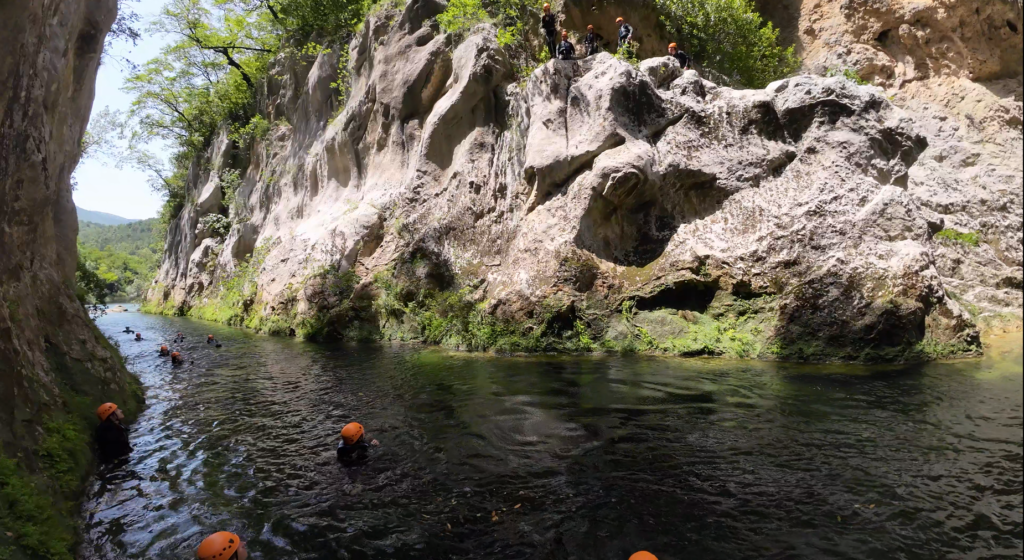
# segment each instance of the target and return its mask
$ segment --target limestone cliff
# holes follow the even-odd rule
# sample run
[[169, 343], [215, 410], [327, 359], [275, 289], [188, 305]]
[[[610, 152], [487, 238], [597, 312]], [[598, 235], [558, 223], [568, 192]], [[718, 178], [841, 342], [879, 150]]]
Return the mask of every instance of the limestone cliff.
[[[333, 119], [336, 54], [325, 53], [312, 60], [278, 58], [260, 107], [275, 125], [268, 137], [248, 146], [235, 146], [223, 134], [192, 170], [189, 203], [169, 232], [164, 262], [149, 297], [151, 308], [244, 324], [270, 332], [417, 339], [475, 348], [591, 349], [596, 347], [805, 359], [900, 360], [973, 351], [977, 342], [976, 319], [1021, 315], [1021, 132], [1019, 99], [980, 102], [996, 113], [985, 121], [1002, 132], [997, 146], [983, 130], [961, 127], [918, 95], [898, 104], [903, 91], [858, 85], [842, 77], [795, 76], [760, 91], [725, 89], [681, 69], [671, 58], [648, 58], [637, 69], [606, 54], [572, 62], [552, 61], [518, 83], [490, 28], [483, 25], [458, 45], [432, 21], [445, 5], [437, 0], [411, 0], [404, 11], [373, 15], [350, 46], [352, 88], [342, 112]], [[218, 213], [231, 217], [232, 231], [221, 239], [203, 217]], [[229, 208], [222, 203], [225, 179], [233, 168], [242, 171]], [[948, 228], [982, 232], [979, 246], [950, 239]]]
[[77, 217], [71, 194], [70, 175], [78, 161], [80, 145], [91, 108], [96, 74], [105, 37], [116, 14], [115, 0], [57, 1], [25, 1], [0, 3], [0, 42], [6, 51], [0, 56], [0, 181], [0, 400], [0, 548], [18, 559], [23, 551], [52, 558], [69, 558], [74, 534], [65, 516], [75, 514], [71, 505], [84, 480], [90, 462], [87, 435], [94, 421], [93, 411], [100, 403], [113, 399], [131, 412], [137, 407], [138, 389], [112, 346], [102, 337], [75, 296]]

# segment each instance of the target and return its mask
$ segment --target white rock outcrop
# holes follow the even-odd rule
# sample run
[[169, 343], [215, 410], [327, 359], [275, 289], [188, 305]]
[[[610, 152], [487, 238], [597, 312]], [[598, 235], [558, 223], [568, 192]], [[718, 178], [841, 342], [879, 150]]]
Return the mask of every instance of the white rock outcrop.
[[[924, 117], [895, 106], [884, 90], [838, 78], [800, 76], [774, 83], [765, 90], [734, 90], [705, 81], [667, 57], [644, 61], [638, 69], [605, 53], [577, 61], [553, 61], [536, 70], [520, 87], [489, 26], [481, 26], [457, 46], [431, 20], [444, 6], [435, 0], [411, 0], [403, 13], [382, 13], [368, 21], [350, 47], [352, 90], [343, 112], [328, 123], [334, 100], [324, 93], [335, 54], [323, 54], [314, 63], [279, 60], [268, 85], [267, 112], [277, 124], [269, 139], [242, 155], [249, 160], [236, 195], [241, 215], [212, 266], [209, 238], [199, 247], [194, 234], [198, 207], [187, 208], [169, 232], [167, 253], [151, 297], [188, 307], [210, 295], [209, 288], [261, 246], [256, 311], [266, 314], [306, 313], [316, 307], [302, 288], [318, 269], [354, 270], [367, 285], [376, 273], [415, 263], [418, 276], [437, 288], [470, 287], [493, 315], [524, 320], [555, 300], [566, 317], [597, 309], [594, 322], [607, 326], [624, 300], [637, 301], [691, 317], [764, 295], [772, 297], [769, 340], [791, 357], [814, 359], [867, 359], [870, 354], [930, 339], [942, 343], [969, 343], [978, 336], [968, 312], [946, 290], [952, 282], [972, 304], [998, 312], [1020, 305], [1021, 171], [996, 162], [976, 177], [969, 154], [982, 147], [926, 112]], [[988, 226], [1006, 235], [970, 249], [939, 243], [934, 234], [946, 226], [985, 231]], [[1013, 128], [998, 156], [1020, 152], [1019, 100], [1003, 121]], [[997, 176], [1005, 191], [993, 195], [976, 180]], [[194, 189], [210, 182], [196, 173]], [[224, 157], [218, 144], [209, 157]]]

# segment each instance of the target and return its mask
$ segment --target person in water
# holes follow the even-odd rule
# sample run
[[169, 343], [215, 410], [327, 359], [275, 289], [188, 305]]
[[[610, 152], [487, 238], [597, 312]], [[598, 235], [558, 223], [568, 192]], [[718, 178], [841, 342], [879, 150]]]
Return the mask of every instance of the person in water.
[[245, 560], [249, 557], [245, 544], [238, 535], [230, 532], [223, 531], [212, 534], [202, 541], [197, 551], [197, 556], [199, 560]]
[[123, 332], [123, 333], [130, 334], [135, 332], [128, 326], [126, 326]]
[[208, 334], [207, 340], [207, 344], [213, 344], [218, 348], [222, 347], [222, 345], [212, 334]]
[[141, 332], [136, 332], [135, 335], [135, 341], [140, 341], [144, 340]]
[[98, 408], [96, 413], [100, 422], [96, 429], [95, 440], [99, 454], [100, 461], [106, 463], [114, 462], [130, 454], [133, 449], [129, 441], [129, 428], [123, 424], [124, 414], [114, 403], [105, 403]]
[[172, 365], [181, 365], [185, 362], [179, 352], [175, 351], [170, 354], [171, 360]]
[[162, 357], [166, 357], [171, 355], [171, 353], [167, 345], [162, 345], [159, 350], [159, 355]]
[[184, 336], [181, 332], [178, 332], [174, 340], [174, 343], [180, 343], [184, 342], [185, 337]]
[[371, 446], [377, 446], [380, 444], [375, 438], [368, 443], [366, 443], [364, 429], [362, 425], [356, 422], [352, 422], [345, 425], [341, 432], [342, 440], [337, 449], [337, 456], [339, 461], [343, 463], [352, 463], [364, 460], [367, 456]]

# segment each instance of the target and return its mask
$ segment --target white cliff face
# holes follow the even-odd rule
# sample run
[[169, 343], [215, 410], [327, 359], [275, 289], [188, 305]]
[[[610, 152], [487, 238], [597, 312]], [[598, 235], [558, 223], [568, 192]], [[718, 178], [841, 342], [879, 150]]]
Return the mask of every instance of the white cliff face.
[[[385, 12], [370, 19], [350, 47], [352, 90], [343, 112], [332, 119], [336, 55], [326, 53], [310, 63], [280, 60], [267, 86], [266, 113], [275, 124], [269, 137], [242, 151], [220, 137], [210, 151], [211, 173], [194, 175], [194, 199], [169, 231], [165, 260], [150, 299], [189, 310], [222, 298], [218, 285], [256, 250], [259, 268], [245, 314], [282, 317], [292, 323], [326, 310], [319, 281], [324, 270], [355, 272], [363, 281], [352, 301], [375, 297], [375, 274], [414, 277], [410, 290], [466, 288], [489, 314], [523, 324], [556, 307], [561, 318], [584, 319], [597, 337], [622, 338], [623, 322], [669, 338], [687, 332], [697, 316], [737, 318], [736, 310], [756, 301], [758, 353], [810, 359], [896, 359], [907, 356], [894, 350], [926, 339], [963, 348], [977, 337], [970, 316], [946, 290], [952, 283], [983, 312], [1020, 311], [1021, 171], [1004, 161], [1020, 148], [1020, 119], [1003, 144], [969, 159], [983, 142], [945, 124], [932, 112], [921, 115], [896, 107], [884, 90], [839, 78], [793, 77], [758, 91], [718, 87], [666, 57], [644, 61], [639, 70], [604, 53], [576, 62], [551, 61], [519, 85], [490, 28], [483, 25], [457, 46], [432, 23], [444, 6], [435, 0], [412, 0], [403, 14]], [[222, 211], [216, 190], [219, 173], [231, 165], [243, 168], [227, 239], [195, 235], [202, 215]], [[999, 231], [1004, 236], [970, 248], [941, 243], [933, 235], [945, 227]], [[373, 312], [339, 318], [384, 328]], [[619, 315], [623, 301], [636, 303], [639, 315]], [[995, 177], [1001, 187], [981, 186], [978, 179]]]

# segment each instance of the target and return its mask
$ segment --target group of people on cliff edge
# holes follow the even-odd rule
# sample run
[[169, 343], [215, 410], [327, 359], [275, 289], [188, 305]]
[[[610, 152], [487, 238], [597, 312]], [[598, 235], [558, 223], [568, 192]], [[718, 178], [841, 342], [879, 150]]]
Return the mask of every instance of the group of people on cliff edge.
[[[547, 48], [551, 58], [567, 61], [576, 59], [576, 47], [569, 39], [569, 34], [567, 30], [561, 30], [561, 42], [556, 41], [558, 34], [558, 16], [552, 12], [550, 3], [544, 3], [541, 21], [541, 27], [544, 34]], [[634, 39], [634, 28], [622, 17], [618, 17], [615, 22], [618, 29], [618, 49], [635, 50]], [[584, 58], [597, 54], [600, 50], [604, 37], [596, 33], [593, 25], [588, 25], [586, 34], [583, 39], [584, 51]], [[668, 53], [679, 62], [681, 68], [688, 71], [690, 63], [690, 57], [678, 47], [677, 43], [673, 42], [668, 45]]]

